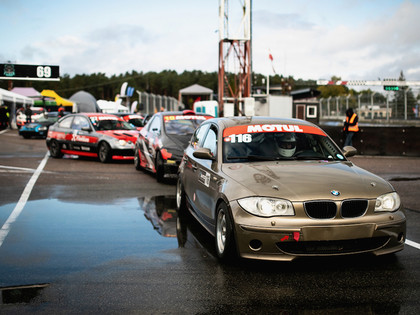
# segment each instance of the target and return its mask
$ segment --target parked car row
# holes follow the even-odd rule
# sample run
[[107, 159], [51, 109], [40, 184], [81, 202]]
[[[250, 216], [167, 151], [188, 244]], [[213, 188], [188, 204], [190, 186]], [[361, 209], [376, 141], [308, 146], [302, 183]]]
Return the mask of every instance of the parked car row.
[[133, 159], [135, 170], [144, 170], [153, 174], [160, 183], [170, 178], [177, 180], [176, 199], [178, 212], [188, 211], [214, 238], [217, 255], [222, 261], [236, 257], [255, 259], [289, 261], [301, 257], [370, 253], [376, 255], [390, 254], [404, 249], [406, 234], [406, 219], [403, 206], [397, 192], [387, 181], [354, 165], [348, 158], [356, 154], [356, 148], [346, 146], [342, 151], [325, 132], [317, 126], [303, 120], [262, 117], [245, 117], [215, 118], [209, 115], [185, 111], [155, 113], [139, 131], [120, 116], [105, 114], [71, 114], [61, 119], [50, 127], [46, 141], [52, 157], [58, 158], [66, 154], [96, 157], [102, 162], [118, 159]]

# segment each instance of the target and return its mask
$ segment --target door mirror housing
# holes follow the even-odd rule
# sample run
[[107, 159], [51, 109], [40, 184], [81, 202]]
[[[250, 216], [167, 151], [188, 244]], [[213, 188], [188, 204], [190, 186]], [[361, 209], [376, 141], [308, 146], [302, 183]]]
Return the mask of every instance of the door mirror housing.
[[92, 131], [91, 127], [82, 127], [81, 130], [87, 132], [91, 132]]
[[357, 149], [352, 146], [345, 146], [343, 149], [344, 156], [347, 157], [351, 157], [356, 155], [357, 153]]
[[215, 160], [215, 158], [212, 154], [210, 150], [211, 149], [205, 148], [200, 148], [193, 152], [193, 156], [200, 159], [213, 160]]

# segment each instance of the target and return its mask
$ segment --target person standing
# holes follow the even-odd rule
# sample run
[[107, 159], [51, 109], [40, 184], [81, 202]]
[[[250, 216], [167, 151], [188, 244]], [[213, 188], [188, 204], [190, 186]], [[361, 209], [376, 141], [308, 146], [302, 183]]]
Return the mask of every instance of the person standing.
[[30, 107], [31, 106], [26, 106], [25, 112], [26, 118], [26, 123], [31, 123], [32, 121], [32, 111]]
[[358, 122], [358, 117], [356, 113], [354, 113], [352, 108], [348, 108], [346, 112], [346, 119], [344, 123], [344, 127], [343, 130], [345, 138], [344, 147], [347, 146], [352, 146], [352, 141], [355, 134], [359, 131]]

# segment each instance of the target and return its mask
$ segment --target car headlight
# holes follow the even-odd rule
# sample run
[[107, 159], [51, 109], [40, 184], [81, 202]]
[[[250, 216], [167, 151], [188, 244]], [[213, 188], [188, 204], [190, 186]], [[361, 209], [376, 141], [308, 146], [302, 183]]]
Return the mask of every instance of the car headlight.
[[399, 195], [395, 192], [391, 193], [390, 193], [379, 196], [376, 200], [375, 208], [375, 212], [378, 211], [388, 211], [390, 212], [395, 211], [400, 207], [401, 203], [401, 201]]
[[44, 126], [41, 127], [40, 126], [38, 130], [41, 131], [46, 131], [48, 128]]
[[281, 199], [261, 197], [251, 197], [238, 200], [239, 205], [246, 211], [252, 214], [259, 216], [269, 217], [276, 216], [291, 216], [295, 214], [293, 206], [291, 202], [287, 200]]
[[119, 145], [123, 146], [127, 145], [131, 145], [133, 144], [132, 141], [120, 140], [118, 140]]

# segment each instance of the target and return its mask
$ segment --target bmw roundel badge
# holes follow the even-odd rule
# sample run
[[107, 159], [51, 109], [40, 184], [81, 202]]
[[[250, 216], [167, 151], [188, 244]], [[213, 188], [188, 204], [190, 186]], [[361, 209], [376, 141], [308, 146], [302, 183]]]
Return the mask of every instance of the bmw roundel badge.
[[331, 193], [331, 194], [335, 196], [339, 196], [340, 194], [340, 192], [336, 190], [332, 190]]

